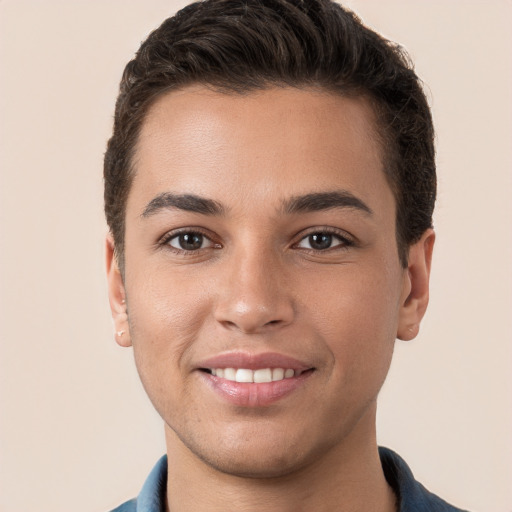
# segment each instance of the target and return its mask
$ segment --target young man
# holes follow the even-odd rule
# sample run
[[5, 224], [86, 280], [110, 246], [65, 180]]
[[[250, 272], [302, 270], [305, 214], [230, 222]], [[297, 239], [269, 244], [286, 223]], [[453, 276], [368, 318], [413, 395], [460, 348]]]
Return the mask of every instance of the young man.
[[137, 368], [148, 395], [165, 423], [167, 454], [152, 471], [138, 498], [121, 505], [116, 511], [333, 511], [457, 511], [417, 483], [403, 460], [389, 450], [377, 448], [375, 428], [376, 398], [388, 371], [396, 338], [414, 339], [428, 302], [430, 264], [434, 240], [432, 217], [436, 186], [432, 123], [429, 109], [417, 78], [400, 49], [364, 27], [354, 15], [328, 0], [219, 0], [190, 5], [151, 34], [125, 69], [116, 109], [114, 132], [105, 155], [105, 209], [110, 232], [106, 245], [110, 301], [119, 345], [133, 347]]

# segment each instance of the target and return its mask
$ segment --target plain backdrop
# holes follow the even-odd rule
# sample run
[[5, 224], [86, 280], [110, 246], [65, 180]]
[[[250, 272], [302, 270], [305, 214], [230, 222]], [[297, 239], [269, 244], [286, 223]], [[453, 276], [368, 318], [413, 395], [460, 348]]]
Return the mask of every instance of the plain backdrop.
[[[130, 349], [121, 349], [114, 343], [104, 276], [103, 238], [106, 230], [102, 212], [102, 157], [111, 128], [114, 103], [122, 70], [148, 32], [187, 2], [166, 0], [40, 0], [6, 0], [0, 1], [0, 417], [0, 512], [104, 512], [136, 494], [157, 458], [164, 452], [163, 427], [139, 384]], [[511, 0], [472, 1], [352, 0], [347, 2], [369, 25], [407, 48], [427, 86], [437, 129], [439, 192], [435, 222], [438, 236], [432, 275], [431, 305], [416, 341], [397, 343], [394, 362], [381, 395], [378, 421], [379, 441], [402, 455], [425, 486], [461, 507], [483, 512], [512, 511], [512, 346], [512, 64]]]

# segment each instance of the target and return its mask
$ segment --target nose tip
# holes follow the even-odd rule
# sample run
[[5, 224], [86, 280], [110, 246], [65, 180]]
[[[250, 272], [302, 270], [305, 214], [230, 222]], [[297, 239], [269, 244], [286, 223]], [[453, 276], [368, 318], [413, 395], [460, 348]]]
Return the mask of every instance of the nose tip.
[[231, 270], [220, 289], [215, 314], [216, 320], [226, 328], [235, 329], [247, 334], [258, 333], [277, 329], [285, 326], [292, 322], [295, 313], [293, 301], [284, 283], [283, 272], [269, 266], [259, 265], [250, 265], [246, 262], [245, 268], [240, 268], [236, 271]]
[[217, 319], [225, 328], [238, 330], [245, 334], [253, 334], [275, 329], [290, 324], [293, 314], [293, 309], [290, 305], [271, 303], [264, 304], [261, 300], [257, 303], [253, 302], [246, 297], [241, 297], [230, 305], [225, 304], [223, 308], [218, 310], [217, 315]]

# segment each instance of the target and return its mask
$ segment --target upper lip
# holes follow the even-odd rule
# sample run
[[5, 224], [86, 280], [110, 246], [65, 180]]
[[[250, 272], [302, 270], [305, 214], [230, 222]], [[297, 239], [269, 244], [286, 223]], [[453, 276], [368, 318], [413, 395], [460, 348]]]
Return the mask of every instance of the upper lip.
[[253, 354], [245, 352], [228, 352], [211, 357], [200, 362], [196, 365], [200, 369], [225, 368], [239, 368], [255, 370], [265, 368], [275, 368], [292, 369], [296, 371], [305, 371], [313, 367], [292, 357], [277, 353], [268, 353]]

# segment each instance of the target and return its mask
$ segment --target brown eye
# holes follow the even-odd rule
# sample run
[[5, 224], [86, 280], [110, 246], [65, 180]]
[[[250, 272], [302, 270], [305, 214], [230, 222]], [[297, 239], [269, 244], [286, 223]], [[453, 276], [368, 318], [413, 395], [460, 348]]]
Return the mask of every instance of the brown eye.
[[169, 245], [177, 249], [187, 251], [195, 251], [206, 247], [210, 247], [212, 243], [209, 239], [202, 234], [197, 232], [184, 232], [174, 236], [168, 241]]
[[333, 239], [332, 235], [324, 233], [316, 234], [309, 235], [308, 240], [309, 244], [312, 249], [318, 250], [322, 250], [330, 248], [332, 244], [332, 239]]
[[327, 232], [316, 232], [308, 235], [301, 240], [297, 246], [301, 248], [319, 251], [324, 251], [336, 247], [342, 247], [351, 245], [350, 241], [339, 235]]

